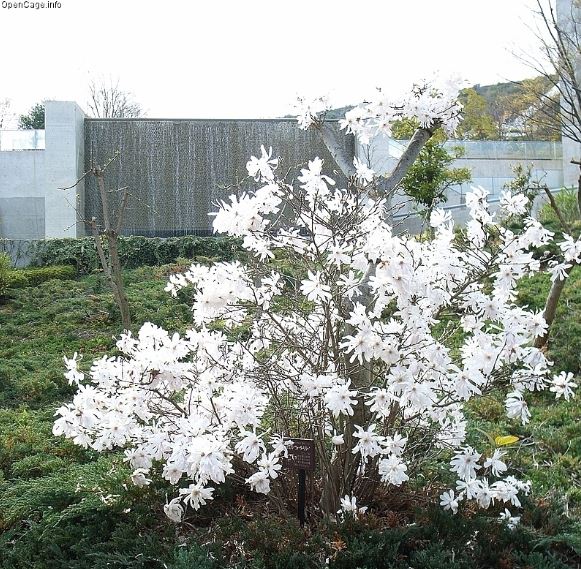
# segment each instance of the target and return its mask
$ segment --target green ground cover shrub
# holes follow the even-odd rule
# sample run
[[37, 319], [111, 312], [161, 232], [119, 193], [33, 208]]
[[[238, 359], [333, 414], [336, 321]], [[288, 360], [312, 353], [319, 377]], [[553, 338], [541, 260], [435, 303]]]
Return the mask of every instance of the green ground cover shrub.
[[0, 253], [0, 297], [5, 297], [9, 289], [14, 289], [37, 285], [48, 280], [66, 280], [76, 278], [76, 271], [74, 267], [69, 265], [58, 265], [38, 268], [16, 269], [12, 268], [10, 257], [5, 253]]
[[[128, 269], [143, 266], [152, 266], [173, 263], [179, 258], [193, 259], [199, 257], [204, 257], [222, 261], [235, 259], [243, 254], [240, 241], [229, 237], [205, 237], [189, 236], [166, 238], [151, 238], [139, 236], [119, 236], [119, 252], [122, 265]], [[31, 252], [33, 265], [43, 266], [67, 264], [75, 266], [80, 274], [86, 274], [99, 269], [100, 265], [93, 237], [74, 239], [50, 239], [36, 242]]]
[[[560, 192], [556, 193], [554, 197], [558, 207], [564, 219], [567, 223], [572, 224], [581, 219], [577, 197], [577, 190], [572, 188], [563, 188]], [[549, 225], [556, 226], [560, 224], [559, 220], [555, 212], [548, 202], [542, 206], [539, 215], [539, 221], [545, 225]]]
[[[199, 512], [177, 527], [168, 522], [161, 510], [168, 489], [159, 481], [141, 489], [128, 482], [129, 472], [120, 452], [103, 456], [51, 435], [55, 408], [72, 397], [73, 389], [63, 377], [63, 356], [82, 352], [81, 368], [87, 372], [93, 359], [112, 352], [113, 337], [119, 334], [121, 326], [113, 299], [103, 275], [98, 272], [75, 280], [49, 280], [34, 287], [12, 290], [10, 299], [0, 307], [0, 569], [209, 568], [287, 569], [312, 568], [453, 568], [562, 569], [576, 567], [581, 553], [579, 517], [581, 509], [581, 416], [578, 399], [566, 402], [539, 393], [531, 422], [524, 427], [506, 419], [503, 400], [494, 393], [469, 407], [477, 425], [468, 442], [484, 446], [488, 435], [515, 434], [520, 441], [506, 450], [519, 476], [533, 481], [533, 494], [524, 505], [522, 525], [512, 532], [495, 522], [496, 509], [490, 517], [468, 511], [454, 517], [436, 508], [425, 507], [441, 489], [430, 485], [430, 467], [425, 470], [427, 496], [412, 488], [397, 489], [398, 498], [407, 497], [404, 506], [375, 503], [365, 519], [327, 526], [314, 519], [304, 531], [298, 527], [291, 504], [275, 507], [256, 495], [237, 495], [236, 486], [224, 487], [212, 506]], [[127, 270], [123, 274], [135, 322], [151, 321], [168, 329], [184, 332], [192, 318], [187, 288], [174, 300], [164, 290], [167, 276], [189, 262], [178, 258], [176, 264]], [[567, 283], [548, 349], [557, 369], [579, 369], [581, 290], [581, 269], [576, 269]], [[535, 277], [519, 283], [519, 302], [542, 309], [549, 279]], [[286, 259], [275, 259], [292, 286], [297, 277]]]

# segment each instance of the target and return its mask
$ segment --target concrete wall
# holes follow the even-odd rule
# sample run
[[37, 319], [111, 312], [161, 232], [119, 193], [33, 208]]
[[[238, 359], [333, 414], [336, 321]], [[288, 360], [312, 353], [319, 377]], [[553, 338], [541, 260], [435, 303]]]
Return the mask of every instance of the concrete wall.
[[[466, 193], [475, 185], [482, 186], [490, 192], [491, 211], [495, 211], [500, 194], [507, 183], [514, 179], [514, 167], [520, 165], [526, 168], [530, 166], [533, 178], [544, 182], [552, 189], [559, 189], [563, 184], [563, 166], [562, 147], [560, 142], [540, 142], [535, 141], [519, 142], [495, 141], [454, 141], [445, 144], [451, 153], [458, 146], [463, 152], [462, 158], [455, 160], [450, 167], [466, 167], [472, 172], [472, 180], [467, 183], [450, 187], [447, 192], [447, 200], [442, 207], [451, 211], [456, 222], [463, 223], [467, 218], [467, 211], [464, 206]], [[368, 162], [375, 171], [381, 173], [390, 173], [407, 144], [407, 141], [397, 141], [384, 137], [379, 137], [373, 140], [369, 148], [358, 146], [357, 151], [359, 156]], [[398, 193], [393, 200], [393, 204], [397, 209], [396, 220], [403, 220], [415, 212], [415, 204], [406, 196]], [[414, 231], [421, 229], [422, 219], [415, 216], [406, 221], [403, 229]]]
[[[556, 0], [556, 5], [557, 21], [559, 28], [565, 31], [573, 37], [579, 37], [581, 34], [581, 3], [577, 0]], [[580, 173], [579, 166], [570, 163], [572, 159], [577, 161], [581, 160], [581, 144], [566, 137], [564, 130], [563, 141], [563, 182], [566, 187], [577, 187], [579, 177]], [[576, 55], [576, 67], [575, 72], [577, 85], [581, 84], [581, 59], [578, 53]], [[578, 125], [574, 129], [581, 137], [581, 131]]]
[[[260, 156], [260, 145], [273, 149], [273, 157], [281, 156], [280, 171], [302, 164], [316, 156], [323, 158], [330, 171], [334, 163], [317, 133], [298, 129], [295, 119], [247, 120], [86, 119], [85, 124], [85, 168], [89, 169], [92, 164], [104, 164], [119, 151], [119, 156], [107, 169], [105, 181], [109, 189], [127, 187], [131, 195], [123, 224], [123, 233], [156, 236], [211, 233], [211, 219], [208, 214], [217, 209], [216, 202], [234, 192], [231, 186], [247, 176], [246, 164], [251, 155]], [[89, 176], [86, 188], [86, 217], [100, 220], [102, 213], [95, 180]], [[343, 138], [348, 151], [353, 155], [354, 143], [352, 135]], [[121, 194], [114, 192], [111, 196], [116, 209]], [[339, 174], [337, 183], [346, 183]]]
[[[101, 218], [101, 207], [94, 178], [90, 176], [76, 187], [65, 191], [59, 188], [73, 185], [93, 164], [105, 164], [118, 150], [119, 158], [107, 169], [106, 184], [112, 190], [128, 186], [131, 196], [123, 225], [123, 233], [164, 236], [187, 234], [208, 234], [211, 230], [211, 219], [207, 214], [216, 209], [216, 201], [228, 197], [232, 185], [246, 176], [246, 163], [251, 155], [259, 155], [261, 144], [273, 148], [274, 156], [281, 156], [281, 169], [295, 167], [316, 156], [323, 158], [329, 171], [341, 186], [344, 182], [340, 175], [332, 172], [334, 163], [316, 132], [299, 130], [293, 119], [249, 120], [87, 119], [81, 109], [73, 102], [48, 101], [46, 105], [46, 150], [0, 151], [0, 237], [22, 240], [84, 235], [82, 219]], [[560, 143], [526, 142], [452, 141], [449, 146], [463, 146], [465, 155], [454, 164], [472, 169], [473, 183], [487, 187], [493, 201], [513, 175], [512, 169], [516, 164], [533, 165], [533, 174], [555, 189], [568, 182], [563, 173], [567, 166], [567, 155]], [[368, 160], [377, 172], [389, 172], [404, 148], [402, 143], [381, 137], [374, 140], [369, 148], [356, 147], [352, 137], [344, 137], [346, 150]], [[449, 189], [447, 205], [458, 220], [462, 221], [464, 197], [471, 184]], [[393, 200], [401, 206], [400, 215], [414, 211], [412, 205], [404, 195]], [[112, 192], [113, 210], [120, 193]], [[571, 176], [576, 181], [577, 171], [575, 167]]]
[[84, 180], [75, 187], [65, 191], [59, 188], [69, 187], [80, 179], [84, 171], [84, 124], [85, 114], [75, 102], [50, 101], [46, 103], [45, 113], [46, 147], [46, 184], [47, 190], [45, 195], [46, 211], [46, 237], [76, 237], [84, 234], [84, 226], [82, 222], [84, 207]]
[[83, 234], [83, 228], [78, 219], [77, 210], [82, 212], [84, 195], [84, 184], [75, 189], [64, 191], [58, 188], [73, 184], [83, 174], [84, 160], [84, 113], [74, 102], [46, 101], [45, 106], [45, 128], [46, 150], [20, 150], [0, 151], [0, 238], [20, 240], [41, 239], [47, 237], [75, 237]]
[[36, 239], [45, 237], [45, 192], [46, 188], [45, 173], [45, 153], [41, 150], [16, 151], [0, 152], [0, 238], [23, 239]]

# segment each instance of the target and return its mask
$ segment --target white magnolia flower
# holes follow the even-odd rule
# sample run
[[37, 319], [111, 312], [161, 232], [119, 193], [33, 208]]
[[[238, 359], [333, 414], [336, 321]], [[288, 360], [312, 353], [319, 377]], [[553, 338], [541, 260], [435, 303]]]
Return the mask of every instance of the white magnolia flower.
[[246, 478], [246, 483], [250, 485], [253, 491], [260, 493], [267, 494], [270, 492], [270, 479], [267, 472], [263, 471], [258, 471], [247, 479]]
[[247, 170], [250, 176], [254, 177], [258, 182], [261, 178], [267, 181], [272, 181], [274, 177], [273, 169], [278, 165], [278, 159], [271, 159], [272, 153], [272, 149], [271, 147], [267, 153], [263, 145], [261, 148], [261, 156], [259, 159], [252, 155], [246, 166]]
[[264, 450], [264, 445], [262, 441], [255, 433], [249, 432], [243, 432], [244, 438], [235, 445], [236, 451], [243, 454], [243, 460], [249, 463], [253, 463], [259, 456], [260, 452]]
[[569, 400], [574, 394], [574, 390], [578, 385], [572, 381], [573, 377], [573, 374], [569, 372], [569, 373], [563, 371], [559, 375], [555, 375], [550, 382], [550, 391], [555, 393], [557, 398], [563, 396], [565, 400]]
[[505, 210], [507, 214], [514, 215], [521, 215], [526, 212], [526, 208], [529, 200], [526, 196], [522, 194], [518, 194], [512, 195], [510, 191], [502, 191], [500, 199], [500, 207]]
[[64, 357], [63, 358], [68, 371], [65, 373], [65, 377], [68, 381], [69, 385], [76, 384], [78, 385], [84, 378], [84, 374], [79, 371], [77, 367], [78, 362], [81, 358], [78, 355], [76, 351], [71, 359]]
[[343, 514], [347, 514], [352, 516], [356, 519], [367, 511], [367, 507], [358, 507], [356, 497], [354, 496], [345, 495], [340, 501], [341, 509], [336, 513]]
[[401, 456], [405, 448], [408, 439], [400, 434], [396, 432], [392, 437], [388, 436], [384, 438], [383, 445], [384, 449], [387, 454], [392, 454], [397, 456]]
[[509, 510], [505, 508], [504, 512], [501, 512], [499, 516], [500, 520], [506, 523], [507, 527], [511, 530], [514, 530], [520, 522], [520, 516], [513, 516]]
[[485, 468], [490, 468], [494, 476], [500, 477], [507, 469], [507, 465], [499, 459], [507, 453], [495, 448], [493, 455], [485, 460], [484, 465]]
[[337, 446], [340, 446], [344, 444], [344, 435], [342, 434], [337, 434], [339, 435], [334, 435], [332, 438], [332, 443]]
[[337, 418], [340, 414], [353, 415], [353, 406], [357, 403], [356, 399], [352, 399], [357, 395], [357, 391], [349, 391], [350, 381], [346, 384], [342, 384], [334, 386], [326, 392], [324, 400], [327, 408]]
[[440, 497], [440, 505], [446, 510], [451, 510], [454, 515], [458, 512], [459, 501], [459, 497], [455, 497], [454, 490], [450, 490], [443, 493]]
[[575, 241], [572, 236], [565, 234], [563, 235], [564, 241], [560, 245], [561, 251], [562, 249], [564, 255], [565, 261], [571, 263], [571, 262], [580, 263], [581, 261], [581, 236]]
[[437, 208], [432, 211], [430, 218], [430, 225], [435, 228], [439, 227], [444, 224], [452, 220], [452, 216], [451, 212], [444, 210], [440, 208]]
[[400, 457], [393, 454], [386, 459], [380, 460], [378, 464], [378, 470], [383, 482], [388, 482], [394, 485], [398, 486], [409, 479], [409, 477], [406, 473], [407, 469], [407, 465], [402, 462]]
[[183, 496], [184, 503], [189, 504], [193, 509], [197, 510], [202, 506], [206, 504], [208, 500], [212, 500], [214, 488], [210, 487], [205, 487], [200, 483], [195, 484], [190, 484], [188, 488], [184, 488], [180, 489], [180, 492]]
[[180, 504], [181, 498], [178, 497], [173, 499], [168, 503], [164, 505], [164, 512], [167, 517], [172, 521], [177, 523], [181, 522], [184, 512], [183, 508]]
[[517, 418], [521, 420], [522, 424], [525, 424], [529, 422], [531, 415], [526, 402], [523, 397], [523, 394], [519, 391], [513, 391], [507, 395], [505, 404], [508, 418]]
[[454, 456], [450, 463], [452, 471], [457, 473], [459, 477], [465, 480], [476, 478], [476, 471], [482, 468], [477, 464], [482, 454], [476, 452], [475, 450], [470, 447], [465, 447]]
[[356, 425], [357, 431], [352, 435], [359, 440], [352, 450], [352, 454], [360, 453], [363, 460], [364, 460], [368, 457], [373, 457], [377, 455], [381, 452], [381, 448], [380, 444], [382, 439], [383, 438], [374, 433], [375, 425], [371, 425], [366, 429]]
[[150, 479], [146, 478], [146, 474], [148, 474], [148, 470], [142, 468], [138, 468], [132, 473], [131, 478], [132, 482], [137, 486], [146, 486], [152, 483]]
[[373, 180], [376, 173], [363, 162], [356, 157], [355, 156], [353, 163], [356, 169], [356, 177], [358, 181], [362, 184], [370, 184]]
[[314, 273], [308, 270], [308, 279], [301, 281], [300, 291], [311, 301], [319, 301], [329, 300], [331, 297], [330, 289], [329, 285], [323, 284], [321, 281], [321, 273], [319, 272]]

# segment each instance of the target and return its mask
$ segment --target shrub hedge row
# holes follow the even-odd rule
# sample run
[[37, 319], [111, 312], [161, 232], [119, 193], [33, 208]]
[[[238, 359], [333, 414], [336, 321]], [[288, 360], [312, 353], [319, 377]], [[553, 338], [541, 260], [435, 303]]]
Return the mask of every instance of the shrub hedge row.
[[[240, 240], [227, 237], [206, 237], [188, 236], [168, 238], [151, 238], [139, 236], [119, 236], [119, 252], [123, 268], [136, 268], [142, 266], [153, 266], [172, 263], [179, 258], [191, 259], [197, 257], [207, 257], [222, 261], [235, 259], [243, 254]], [[93, 237], [73, 239], [53, 239], [36, 242], [32, 247], [31, 254], [32, 264], [36, 266], [65, 265], [74, 265], [79, 274], [86, 274], [98, 269], [100, 265]]]
[[22, 288], [29, 286], [35, 286], [43, 282], [54, 279], [65, 280], [76, 278], [76, 269], [70, 265], [59, 265], [44, 267], [21, 269], [16, 270], [11, 268], [7, 256], [2, 255], [0, 258], [0, 296], [4, 296], [9, 289]]

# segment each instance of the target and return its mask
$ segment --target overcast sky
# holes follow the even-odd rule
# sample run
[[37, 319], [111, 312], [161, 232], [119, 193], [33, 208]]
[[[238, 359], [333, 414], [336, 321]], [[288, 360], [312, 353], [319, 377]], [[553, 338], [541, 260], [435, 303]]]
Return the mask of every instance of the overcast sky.
[[85, 109], [90, 78], [119, 78], [121, 88], [131, 91], [150, 117], [273, 117], [288, 113], [297, 94], [329, 94], [337, 105], [358, 102], [376, 86], [395, 91], [433, 72], [458, 73], [472, 83], [487, 84], [530, 77], [532, 72], [510, 53], [516, 49], [531, 53], [536, 43], [532, 32], [534, 0], [207, 0], [60, 0], [61, 9], [10, 9], [0, 0], [0, 99], [9, 97], [14, 112], [21, 113], [43, 99], [75, 100]]

